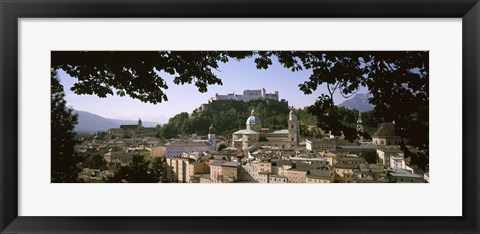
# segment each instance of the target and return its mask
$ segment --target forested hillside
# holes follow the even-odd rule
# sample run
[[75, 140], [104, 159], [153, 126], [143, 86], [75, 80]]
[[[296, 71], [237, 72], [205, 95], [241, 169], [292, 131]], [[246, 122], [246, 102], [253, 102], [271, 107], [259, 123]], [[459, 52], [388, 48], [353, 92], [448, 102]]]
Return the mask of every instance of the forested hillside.
[[[204, 135], [208, 134], [209, 126], [213, 126], [217, 135], [229, 136], [234, 132], [240, 129], [245, 129], [247, 119], [250, 115], [253, 108], [262, 121], [262, 127], [274, 130], [283, 129], [287, 128], [288, 115], [291, 109], [288, 105], [288, 101], [258, 100], [249, 102], [233, 101], [215, 101], [193, 110], [191, 114], [184, 112], [180, 113], [169, 119], [168, 123], [161, 126], [157, 126], [157, 137], [166, 139], [189, 135], [195, 133], [199, 135]], [[302, 136], [311, 137], [322, 137], [322, 132], [316, 127], [317, 123], [316, 117], [309, 113], [306, 106], [305, 108], [295, 109], [294, 110], [300, 121], [300, 132]], [[340, 110], [342, 123], [353, 125], [357, 123], [358, 112], [341, 107]], [[372, 117], [371, 112], [364, 112], [363, 117], [364, 125], [369, 134], [373, 134], [379, 123]]]

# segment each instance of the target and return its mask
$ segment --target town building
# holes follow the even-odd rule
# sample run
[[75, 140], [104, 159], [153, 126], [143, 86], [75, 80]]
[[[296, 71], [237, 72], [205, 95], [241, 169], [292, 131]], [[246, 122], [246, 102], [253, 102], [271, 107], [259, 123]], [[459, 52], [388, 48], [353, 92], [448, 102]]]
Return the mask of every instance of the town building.
[[236, 162], [225, 162], [221, 164], [222, 170], [222, 182], [225, 183], [232, 183], [237, 182], [239, 177], [238, 173], [239, 171], [240, 163]]
[[357, 147], [358, 143], [354, 142], [350, 142], [345, 140], [341, 140], [336, 138], [331, 138], [333, 139], [306, 139], [305, 144], [306, 150], [318, 152], [319, 151], [335, 151], [341, 148], [349, 147], [352, 146]]
[[389, 162], [390, 167], [395, 168], [403, 169], [407, 169], [407, 167], [405, 161], [404, 153], [398, 153], [396, 154], [390, 155], [390, 164]]
[[397, 155], [403, 153], [403, 152], [400, 148], [396, 146], [395, 147], [389, 146], [391, 147], [385, 146], [383, 147], [379, 147], [376, 151], [378, 158], [378, 163], [387, 167], [390, 167], [390, 161], [391, 163], [390, 156], [395, 155]]
[[298, 146], [299, 136], [299, 131], [300, 125], [296, 115], [295, 115], [293, 111], [290, 111], [288, 121], [288, 129], [278, 130], [271, 131], [271, 130], [262, 128], [262, 123], [260, 119], [256, 114], [254, 110], [251, 110], [251, 115], [246, 122], [246, 129], [237, 131], [232, 134], [232, 146], [238, 149], [245, 150], [253, 146], [257, 147], [266, 146], [279, 149], [293, 148]]
[[270, 174], [268, 183], [288, 183], [288, 178], [286, 176], [276, 175], [271, 175]]
[[162, 147], [160, 146], [153, 146], [151, 147], [145, 147], [145, 151], [146, 149], [149, 153], [149, 156], [155, 158], [155, 157], [159, 157], [163, 156], [162, 153]]
[[[215, 146], [212, 144], [216, 144], [216, 140], [210, 138], [206, 141], [200, 141], [200, 142], [185, 140], [178, 140], [167, 143], [159, 148], [160, 154], [168, 158], [171, 157], [176, 157], [181, 156], [185, 153], [199, 152], [210, 151], [215, 151]], [[215, 134], [209, 134], [209, 137], [215, 137]]]
[[210, 174], [201, 174], [203, 175], [198, 175], [199, 179], [199, 183], [212, 183], [212, 181], [210, 177]]
[[390, 169], [387, 169], [387, 174], [389, 183], [423, 183], [424, 181], [424, 176], [419, 174], [413, 173], [404, 169], [394, 168]]
[[355, 169], [359, 168], [359, 164], [349, 163], [336, 163], [335, 168], [335, 182], [342, 183], [351, 183], [353, 180], [354, 169]]
[[326, 159], [329, 165], [330, 166], [334, 166], [336, 161], [335, 159], [337, 155], [335, 153], [327, 151], [322, 151], [324, 152], [320, 152], [320, 156]]
[[188, 164], [191, 162], [193, 162], [193, 160], [185, 158], [168, 158], [166, 159], [167, 167], [167, 180], [178, 183], [189, 183]]
[[211, 160], [210, 165], [210, 177], [211, 183], [221, 183], [223, 179], [223, 171], [222, 167], [223, 161], [221, 160]]
[[174, 158], [166, 158], [166, 163], [167, 167], [166, 170], [166, 177], [168, 181], [179, 183], [199, 183], [200, 178], [196, 175], [209, 174], [209, 169], [208, 165], [204, 162], [194, 160], [190, 158], [182, 157], [176, 157]]
[[152, 128], [144, 127], [141, 120], [140, 117], [136, 125], [122, 125], [121, 124], [119, 128], [112, 128], [108, 130], [107, 131], [107, 137], [111, 139], [115, 137], [130, 138], [137, 138], [154, 136], [155, 134], [155, 128]]
[[260, 172], [258, 172], [257, 182], [260, 183], [269, 183], [269, 178], [271, 174], [270, 172], [262, 171]]
[[258, 162], [257, 164], [258, 172], [266, 172], [271, 173], [272, 171], [272, 163], [270, 162]]
[[395, 127], [394, 123], [390, 122], [386, 122], [388, 123], [382, 123], [378, 129], [374, 134], [372, 138], [374, 144], [379, 145], [396, 145], [400, 144], [401, 140], [400, 136], [398, 136], [395, 132]]
[[310, 164], [317, 167], [325, 166], [329, 165], [329, 161], [324, 157], [291, 157], [290, 160], [295, 163], [299, 162], [307, 164]]
[[272, 170], [273, 174], [281, 176], [286, 176], [286, 171], [291, 168], [293, 167], [294, 163], [290, 160], [278, 160], [277, 162], [276, 160], [275, 166], [272, 167]]
[[332, 170], [328, 169], [310, 169], [306, 177], [306, 183], [333, 183], [335, 179], [335, 174]]
[[258, 166], [256, 162], [249, 162], [244, 165], [243, 164], [239, 170], [239, 180], [243, 181], [247, 181], [254, 182], [258, 181], [258, 172], [257, 168]]
[[319, 151], [334, 150], [337, 145], [337, 140], [331, 139], [333, 140], [319, 139], [306, 139], [305, 144], [306, 142], [306, 150], [311, 151]]
[[309, 168], [292, 168], [285, 171], [285, 176], [288, 178], [288, 182], [291, 183], [306, 183], [306, 178]]
[[356, 183], [386, 183], [388, 182], [387, 173], [386, 173], [384, 168], [382, 165], [374, 164], [361, 164], [358, 168], [353, 170], [353, 182]]
[[335, 165], [340, 164], [350, 164], [355, 165], [368, 164], [368, 163], [365, 158], [357, 156], [358, 155], [348, 154], [347, 155], [339, 156], [335, 158]]

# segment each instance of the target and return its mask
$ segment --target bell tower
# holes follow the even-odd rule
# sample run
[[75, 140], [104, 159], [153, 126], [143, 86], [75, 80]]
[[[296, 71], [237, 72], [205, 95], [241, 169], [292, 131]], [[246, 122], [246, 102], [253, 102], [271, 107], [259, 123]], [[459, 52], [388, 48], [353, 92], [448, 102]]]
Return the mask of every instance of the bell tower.
[[299, 136], [299, 122], [295, 114], [292, 109], [289, 114], [288, 123], [288, 140], [290, 144], [290, 147], [293, 147], [298, 146]]
[[212, 124], [209, 128], [208, 139], [208, 143], [210, 146], [210, 151], [216, 151], [216, 137], [214, 131], [213, 125]]
[[[356, 127], [357, 131], [361, 133], [362, 134], [363, 134], [364, 130], [363, 126], [363, 122], [361, 116], [361, 112], [359, 112], [358, 120], [357, 121], [357, 125]], [[362, 135], [359, 137], [359, 141], [362, 142], [363, 142], [363, 135]]]

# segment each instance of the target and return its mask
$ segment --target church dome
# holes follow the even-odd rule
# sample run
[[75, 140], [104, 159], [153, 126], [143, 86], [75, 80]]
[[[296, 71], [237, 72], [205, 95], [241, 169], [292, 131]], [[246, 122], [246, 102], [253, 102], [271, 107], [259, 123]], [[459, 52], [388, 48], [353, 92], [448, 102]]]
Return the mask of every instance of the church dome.
[[254, 109], [252, 109], [251, 116], [247, 119], [246, 124], [249, 125], [260, 125], [261, 123], [261, 121], [259, 117], [257, 117], [255, 112]]
[[251, 116], [247, 119], [246, 124], [249, 125], [257, 125], [261, 124], [261, 121], [259, 117], [255, 116]]

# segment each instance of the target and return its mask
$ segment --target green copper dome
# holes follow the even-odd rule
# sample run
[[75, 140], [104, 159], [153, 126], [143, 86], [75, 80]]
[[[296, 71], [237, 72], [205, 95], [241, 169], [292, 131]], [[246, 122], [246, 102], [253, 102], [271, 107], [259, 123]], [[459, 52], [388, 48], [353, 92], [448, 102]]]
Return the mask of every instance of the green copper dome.
[[260, 118], [256, 116], [254, 109], [252, 109], [251, 116], [247, 119], [246, 124], [249, 125], [260, 125], [261, 123], [261, 122]]

